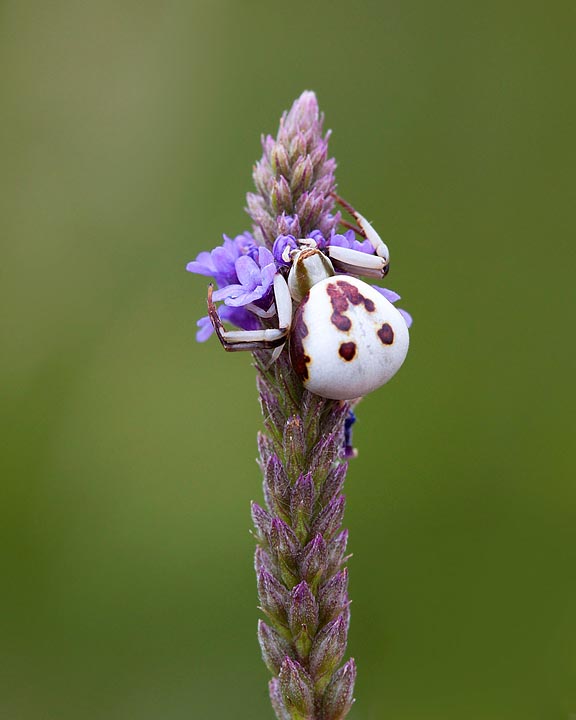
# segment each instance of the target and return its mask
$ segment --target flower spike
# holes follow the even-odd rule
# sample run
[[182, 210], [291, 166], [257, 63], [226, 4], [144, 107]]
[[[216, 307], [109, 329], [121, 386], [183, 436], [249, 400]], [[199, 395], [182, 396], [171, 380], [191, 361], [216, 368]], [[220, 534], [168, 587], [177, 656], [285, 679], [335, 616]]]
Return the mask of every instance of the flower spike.
[[[305, 91], [282, 117], [277, 135], [262, 137], [262, 158], [253, 166], [254, 192], [247, 194], [247, 210], [253, 230], [234, 237], [224, 236], [223, 244], [199, 255], [186, 267], [189, 272], [214, 278], [207, 291], [208, 315], [198, 321], [197, 340], [204, 341], [214, 332], [226, 351], [246, 350], [253, 352], [265, 431], [258, 435], [259, 465], [262, 472], [265, 507], [253, 502], [251, 510], [257, 547], [254, 560], [260, 608], [267, 621], [258, 621], [258, 636], [263, 659], [273, 677], [268, 685], [271, 703], [278, 720], [344, 720], [352, 704], [356, 667], [352, 659], [344, 662], [350, 618], [347, 555], [348, 530], [342, 529], [345, 505], [343, 488], [349, 460], [358, 455], [352, 444], [353, 409], [358, 398], [387, 382], [401, 366], [408, 351], [410, 315], [396, 308], [397, 293], [365, 282], [359, 278], [383, 279], [389, 269], [389, 249], [369, 222], [336, 193], [335, 160], [328, 153], [328, 137], [314, 92]], [[337, 205], [354, 220], [343, 219]]]

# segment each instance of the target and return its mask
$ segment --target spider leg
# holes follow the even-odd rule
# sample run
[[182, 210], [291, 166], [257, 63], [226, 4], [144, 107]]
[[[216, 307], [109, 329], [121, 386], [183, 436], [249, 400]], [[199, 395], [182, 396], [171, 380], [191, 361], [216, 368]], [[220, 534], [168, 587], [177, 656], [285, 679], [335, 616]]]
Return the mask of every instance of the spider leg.
[[356, 221], [363, 237], [369, 240], [373, 247], [376, 255], [384, 259], [388, 264], [389, 258], [389, 252], [387, 247], [378, 234], [369, 222], [348, 203], [335, 193], [332, 194], [337, 203], [341, 205]]
[[287, 284], [282, 275], [277, 274], [274, 279], [274, 292], [279, 324], [279, 328], [264, 328], [260, 330], [247, 330], [229, 331], [225, 329], [212, 298], [213, 292], [213, 285], [209, 284], [207, 301], [208, 309], [208, 314], [218, 338], [220, 342], [226, 351], [249, 351], [278, 348], [284, 344], [290, 329], [292, 310], [292, 303]]
[[334, 245], [328, 247], [327, 252], [328, 256], [333, 262], [336, 269], [341, 271], [372, 278], [381, 278], [385, 276], [389, 269], [389, 265], [383, 257], [355, 250]]
[[358, 226], [344, 220], [340, 220], [340, 224], [348, 229], [350, 229], [354, 231], [354, 233], [360, 236], [365, 238], [365, 234], [363, 230], [358, 227]]
[[268, 319], [272, 317], [276, 314], [276, 308], [274, 303], [271, 304], [268, 310], [264, 310], [256, 305], [251, 303], [247, 305], [246, 304], [245, 308], [259, 317], [264, 319]]

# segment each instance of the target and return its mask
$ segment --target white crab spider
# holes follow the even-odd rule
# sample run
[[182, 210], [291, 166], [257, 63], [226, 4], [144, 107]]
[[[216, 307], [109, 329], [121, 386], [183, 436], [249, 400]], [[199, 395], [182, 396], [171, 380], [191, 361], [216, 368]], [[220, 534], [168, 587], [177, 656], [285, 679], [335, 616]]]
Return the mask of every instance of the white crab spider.
[[365, 219], [342, 202], [353, 213], [362, 233], [373, 244], [376, 255], [335, 246], [328, 248], [324, 255], [310, 238], [298, 241], [299, 249], [289, 251], [293, 263], [286, 279], [279, 271], [274, 278], [274, 303], [268, 311], [250, 306], [261, 318], [277, 314], [279, 327], [256, 330], [226, 331], [212, 299], [212, 285], [208, 292], [208, 312], [219, 340], [227, 351], [273, 349], [272, 362], [278, 357], [285, 343], [289, 340], [291, 364], [308, 390], [325, 398], [347, 400], [362, 396], [386, 383], [402, 365], [408, 349], [409, 337], [405, 320], [396, 308], [375, 289], [358, 278], [348, 275], [337, 274], [336, 270], [371, 277], [383, 277], [387, 272], [389, 264], [388, 248]]

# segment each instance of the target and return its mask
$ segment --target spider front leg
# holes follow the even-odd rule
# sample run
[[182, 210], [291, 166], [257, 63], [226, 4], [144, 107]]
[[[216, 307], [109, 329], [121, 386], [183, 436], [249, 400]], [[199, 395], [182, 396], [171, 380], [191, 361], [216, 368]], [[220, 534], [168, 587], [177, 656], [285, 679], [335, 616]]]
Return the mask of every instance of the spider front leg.
[[[354, 218], [358, 225], [358, 229], [352, 228], [362, 236], [370, 241], [375, 251], [375, 255], [383, 259], [386, 266], [389, 264], [389, 252], [388, 248], [374, 229], [369, 222], [348, 203], [333, 192], [334, 199]], [[387, 271], [382, 274], [385, 275]]]
[[275, 303], [278, 315], [279, 327], [256, 330], [227, 331], [224, 327], [212, 298], [213, 292], [213, 285], [209, 284], [207, 301], [208, 307], [208, 314], [217, 336], [226, 351], [251, 351], [263, 349], [273, 349], [283, 345], [290, 330], [292, 314], [292, 302], [286, 281], [282, 275], [277, 274], [274, 279], [274, 289]]
[[388, 259], [360, 251], [334, 245], [327, 248], [327, 253], [329, 257], [333, 262], [335, 268], [340, 271], [372, 278], [382, 278], [388, 273], [389, 267], [389, 263]]

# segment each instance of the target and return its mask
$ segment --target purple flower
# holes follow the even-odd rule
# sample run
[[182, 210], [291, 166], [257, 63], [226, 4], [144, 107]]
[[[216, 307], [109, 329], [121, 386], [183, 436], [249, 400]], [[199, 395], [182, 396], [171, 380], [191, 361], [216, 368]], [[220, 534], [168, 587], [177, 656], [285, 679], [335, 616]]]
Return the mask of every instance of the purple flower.
[[249, 304], [262, 299], [267, 295], [271, 287], [277, 270], [273, 254], [267, 248], [259, 246], [257, 261], [248, 255], [243, 255], [236, 260], [235, 269], [238, 282], [230, 284], [216, 291], [213, 296], [214, 300], [224, 300], [227, 305], [237, 307]]
[[258, 249], [253, 237], [248, 231], [232, 239], [223, 234], [224, 243], [209, 252], [202, 252], [197, 256], [196, 260], [189, 263], [186, 268], [189, 272], [213, 277], [219, 287], [238, 282], [235, 263], [241, 257], [247, 255], [252, 256]]
[[[273, 252], [274, 258], [278, 267], [288, 266], [292, 263], [292, 259], [290, 255], [291, 251], [296, 250], [305, 245], [305, 242], [300, 246], [294, 234], [281, 234], [276, 239], [273, 246]], [[327, 249], [327, 243], [322, 233], [318, 230], [312, 230], [303, 241], [309, 240], [313, 241], [312, 246], [322, 250]]]
[[361, 242], [356, 239], [354, 230], [349, 230], [344, 234], [332, 234], [329, 244], [370, 254], [374, 254], [374, 247], [371, 242], [367, 239]]
[[[394, 291], [374, 285], [372, 287], [378, 291], [382, 295], [390, 302], [394, 304], [402, 297]], [[410, 328], [412, 324], [413, 320], [412, 316], [406, 311], [400, 308], [397, 308], [400, 313], [404, 319], [408, 328]]]
[[[218, 287], [230, 287], [240, 282], [237, 269], [237, 263], [243, 261], [254, 265], [259, 256], [259, 252], [262, 248], [257, 245], [251, 233], [246, 232], [232, 239], [225, 235], [223, 245], [216, 247], [211, 252], [200, 252], [195, 261], [188, 263], [186, 269], [190, 272], [206, 276], [213, 277]], [[227, 321], [244, 330], [254, 330], [262, 327], [257, 317], [242, 307], [233, 307], [223, 306], [220, 311], [221, 320]], [[199, 319], [197, 323], [198, 330], [196, 336], [197, 342], [204, 342], [213, 334], [213, 328], [210, 319], [206, 316]]]
[[314, 240], [318, 249], [323, 250], [327, 248], [328, 244], [322, 233], [318, 230], [312, 230], [306, 237]]
[[298, 245], [294, 236], [292, 235], [279, 235], [276, 239], [273, 246], [273, 256], [278, 266], [286, 266], [290, 265], [292, 261], [290, 255], [291, 251], [298, 249]]

